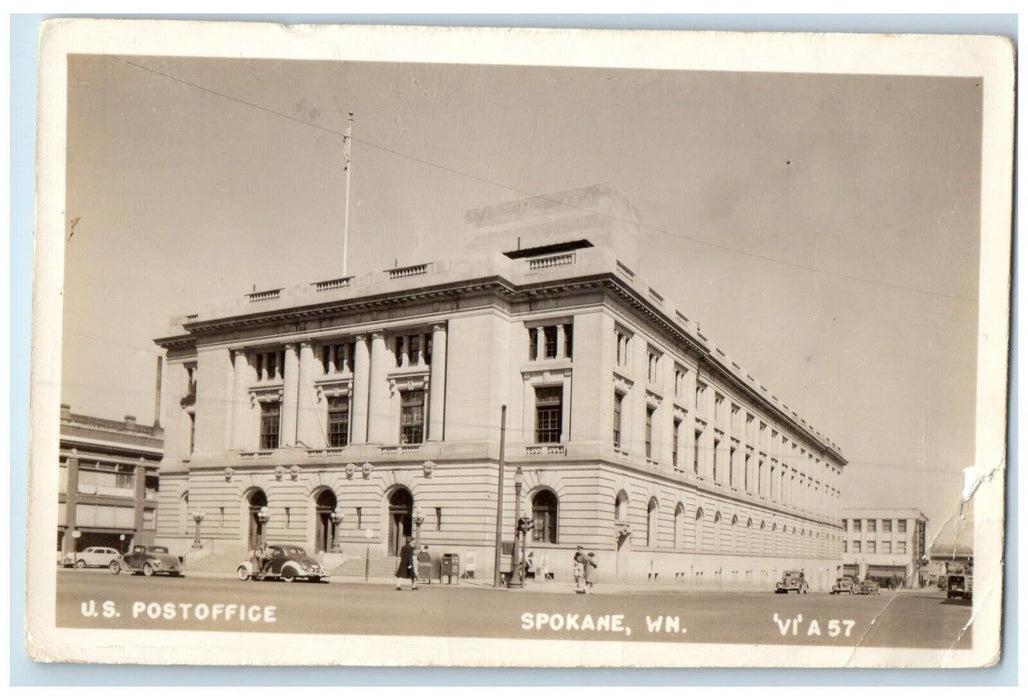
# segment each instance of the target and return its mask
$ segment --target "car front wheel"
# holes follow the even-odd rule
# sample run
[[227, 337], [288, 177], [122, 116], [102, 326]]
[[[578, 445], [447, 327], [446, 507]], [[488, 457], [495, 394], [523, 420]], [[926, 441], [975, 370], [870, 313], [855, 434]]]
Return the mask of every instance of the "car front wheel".
[[120, 573], [121, 567], [119, 562], [115, 560], [109, 564], [109, 569], [112, 574], [116, 575]]
[[250, 572], [246, 566], [239, 566], [237, 569], [237, 575], [240, 581], [247, 581], [250, 577]]
[[288, 583], [294, 582], [296, 578], [296, 574], [295, 570], [289, 567], [287, 567], [282, 570], [281, 575], [281, 579]]
[[154, 569], [151, 564], [147, 563], [143, 567], [142, 571], [144, 576], [151, 577], [154, 573]]
[[75, 562], [74, 567], [77, 569], [81, 569], [85, 568], [86, 565], [84, 560], [79, 559]]

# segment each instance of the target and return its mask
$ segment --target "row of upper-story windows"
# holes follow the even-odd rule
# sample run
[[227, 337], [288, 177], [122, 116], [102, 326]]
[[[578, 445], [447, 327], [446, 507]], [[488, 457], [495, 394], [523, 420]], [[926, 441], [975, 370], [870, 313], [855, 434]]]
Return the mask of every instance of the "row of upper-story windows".
[[549, 359], [572, 359], [574, 341], [573, 324], [569, 323], [538, 325], [528, 324], [526, 328], [528, 334], [529, 354], [529, 360], [533, 361]]
[[[427, 392], [422, 389], [400, 391], [400, 416], [397, 436], [399, 444], [419, 444], [424, 442]], [[328, 397], [326, 434], [328, 447], [343, 447], [350, 444], [351, 428], [351, 397], [346, 395]], [[282, 410], [281, 401], [262, 401], [260, 405], [260, 449], [274, 449], [280, 446]]]
[[854, 532], [863, 532], [872, 533], [877, 532], [880, 523], [882, 533], [890, 533], [894, 531], [894, 522], [895, 524], [895, 532], [900, 533], [908, 533], [908, 519], [880, 519], [872, 518], [866, 519], [856, 518], [854, 519], [843, 519], [843, 525], [846, 530]]
[[873, 540], [869, 540], [863, 543], [858, 540], [849, 541], [844, 539], [843, 544], [843, 553], [892, 554], [907, 554], [907, 545], [906, 541], [899, 541], [895, 543], [895, 549], [892, 542], [888, 541], [877, 542]]

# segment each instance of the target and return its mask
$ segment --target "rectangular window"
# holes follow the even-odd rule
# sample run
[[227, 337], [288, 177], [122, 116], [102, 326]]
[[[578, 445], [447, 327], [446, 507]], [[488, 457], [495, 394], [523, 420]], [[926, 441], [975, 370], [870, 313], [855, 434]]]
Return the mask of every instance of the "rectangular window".
[[712, 460], [713, 472], [713, 479], [715, 483], [720, 483], [720, 478], [718, 466], [718, 461], [720, 442], [716, 437], [713, 442]]
[[573, 324], [566, 324], [564, 327], [565, 337], [564, 346], [564, 356], [570, 360], [573, 356]]
[[700, 446], [703, 434], [703, 430], [696, 430], [694, 434], [693, 466], [694, 474], [699, 475], [700, 471]]
[[751, 492], [750, 479], [750, 470], [751, 456], [747, 453], [744, 458], [744, 467], [743, 471], [744, 479], [744, 489], [747, 493]]
[[442, 507], [435, 507], [436, 523], [436, 530], [441, 532], [442, 528]]
[[678, 467], [679, 465], [679, 449], [680, 429], [682, 421], [676, 419], [673, 423], [672, 445], [673, 449], [672, 460], [673, 466]]
[[675, 374], [675, 378], [674, 393], [675, 397], [681, 399], [683, 396], [685, 389], [686, 370], [685, 370], [680, 367], [676, 367]]
[[858, 518], [859, 519], [853, 519], [852, 524], [853, 522], [853, 532], [862, 532], [862, 520]]
[[362, 507], [356, 507], [356, 527], [358, 530], [362, 529], [363, 524], [362, 519]]
[[861, 542], [859, 541], [854, 541], [853, 544], [853, 553], [860, 553], [861, 551]]
[[195, 414], [191, 412], [187, 412], [189, 423], [189, 455], [193, 454], [195, 447], [195, 433], [196, 421]]
[[735, 485], [735, 469], [736, 459], [735, 457], [736, 453], [736, 449], [733, 445], [730, 449], [729, 470], [729, 486], [734, 487]]
[[328, 398], [328, 435], [330, 447], [342, 447], [348, 445], [349, 429], [350, 400], [348, 395]]
[[866, 546], [866, 552], [870, 554], [871, 553], [876, 553], [876, 545], [875, 541], [867, 541]]
[[267, 402], [261, 403], [261, 449], [274, 449], [279, 447], [281, 403], [277, 402]]
[[628, 344], [628, 339], [627, 335], [619, 331], [615, 331], [617, 365], [624, 368], [627, 364]]
[[848, 542], [845, 540], [843, 540], [842, 545], [842, 551], [843, 553], [847, 553], [848, 549]]
[[423, 442], [425, 390], [410, 390], [401, 392], [401, 432], [400, 436], [401, 444], [419, 444]]
[[867, 519], [867, 533], [873, 533], [877, 531], [877, 519]]
[[703, 404], [704, 397], [706, 389], [706, 385], [701, 382], [697, 382], [695, 393], [695, 407], [698, 411]]
[[540, 444], [547, 443], [560, 443], [562, 431], [562, 409], [563, 387], [559, 387], [542, 387], [536, 388], [536, 443]]
[[337, 374], [353, 370], [354, 342], [344, 344], [333, 344], [322, 346], [322, 366], [324, 374]]
[[534, 361], [538, 356], [538, 331], [534, 328], [528, 328], [529, 342], [529, 360]]
[[897, 533], [907, 533], [907, 520], [902, 519], [897, 521]]
[[881, 553], [886, 554], [892, 554], [892, 549], [891, 542], [885, 540], [882, 544], [882, 549]]
[[613, 427], [613, 444], [615, 448], [621, 448], [622, 413], [624, 394], [615, 391], [614, 398]]
[[849, 522], [846, 518], [842, 519], [842, 525], [843, 529], [848, 531], [849, 526]]
[[715, 423], [719, 425], [723, 425], [724, 417], [723, 405], [724, 403], [724, 397], [719, 394], [715, 394]]
[[557, 350], [558, 346], [557, 339], [557, 326], [546, 326], [543, 330], [545, 341], [545, 357], [551, 359], [557, 357]]
[[892, 529], [892, 525], [893, 521], [890, 519], [882, 519], [882, 533], [891, 533], [893, 528]]
[[647, 379], [650, 384], [658, 384], [658, 355], [651, 351], [648, 354], [648, 364]]
[[652, 458], [652, 424], [653, 416], [655, 412], [655, 408], [647, 406], [646, 413], [645, 436], [645, 455], [648, 459]]
[[896, 554], [907, 554], [907, 544], [904, 540], [896, 543]]

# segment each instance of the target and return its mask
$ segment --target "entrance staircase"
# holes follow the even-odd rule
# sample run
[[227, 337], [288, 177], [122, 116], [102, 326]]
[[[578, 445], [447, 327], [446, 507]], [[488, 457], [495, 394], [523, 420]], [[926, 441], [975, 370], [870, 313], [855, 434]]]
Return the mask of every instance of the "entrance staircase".
[[191, 572], [216, 573], [227, 574], [234, 573], [239, 563], [249, 558], [250, 550], [244, 545], [233, 542], [220, 540], [215, 542], [207, 542], [203, 549], [190, 551], [184, 557], [184, 569], [186, 577]]
[[[371, 579], [393, 578], [399, 561], [398, 557], [378, 554], [372, 554], [368, 562], [368, 574]], [[363, 578], [365, 574], [365, 557], [348, 557], [339, 565], [332, 569], [330, 573], [334, 577], [356, 577]]]

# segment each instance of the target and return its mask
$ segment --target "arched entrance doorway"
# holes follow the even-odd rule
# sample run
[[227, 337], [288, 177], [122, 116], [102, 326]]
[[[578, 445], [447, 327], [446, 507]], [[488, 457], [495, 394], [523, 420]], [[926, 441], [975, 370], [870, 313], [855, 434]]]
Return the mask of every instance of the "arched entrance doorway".
[[393, 556], [398, 556], [406, 536], [413, 536], [413, 497], [410, 491], [402, 486], [392, 492], [389, 497], [388, 546], [388, 553]]
[[268, 505], [267, 495], [260, 489], [256, 489], [249, 494], [247, 498], [249, 518], [248, 524], [247, 547], [252, 550], [258, 546], [264, 533], [263, 531], [266, 525], [262, 524], [258, 516], [260, 509]]
[[328, 552], [334, 548], [336, 534], [336, 527], [332, 519], [332, 515], [337, 507], [337, 500], [333, 491], [329, 489], [324, 489], [318, 495], [316, 499], [315, 546], [315, 552]]

